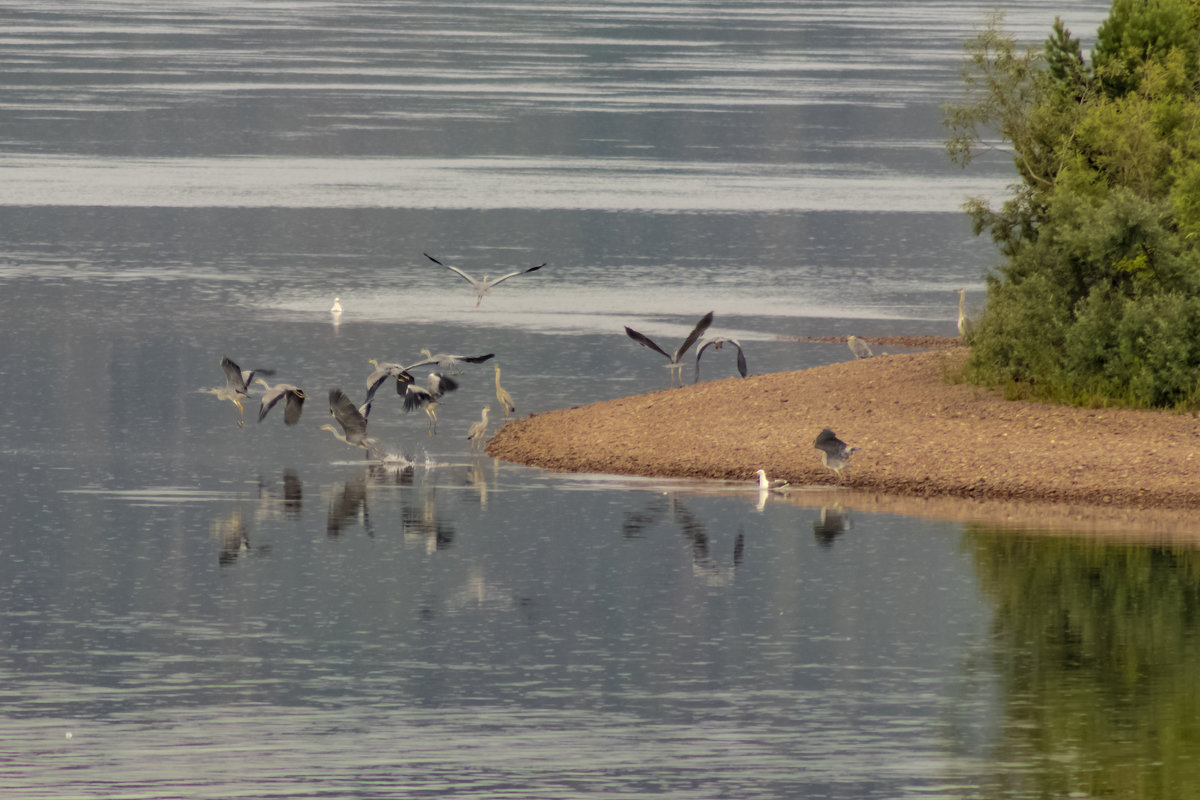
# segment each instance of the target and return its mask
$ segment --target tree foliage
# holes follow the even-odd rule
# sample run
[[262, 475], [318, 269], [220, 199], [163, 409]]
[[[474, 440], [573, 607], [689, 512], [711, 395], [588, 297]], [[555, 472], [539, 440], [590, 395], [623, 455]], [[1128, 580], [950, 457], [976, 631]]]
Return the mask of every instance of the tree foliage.
[[977, 233], [989, 232], [1005, 259], [988, 278], [988, 307], [973, 332], [969, 376], [1017, 394], [1078, 403], [1114, 403], [1164, 407], [1194, 407], [1200, 403], [1200, 109], [1200, 5], [1188, 0], [1116, 0], [1087, 61], [1076, 38], [1057, 20], [1041, 51], [1017, 45], [995, 16], [966, 47], [964, 102], [945, 107], [949, 157], [965, 167], [980, 150], [997, 140], [1009, 147], [1021, 182], [999, 209], [976, 199], [967, 204]]

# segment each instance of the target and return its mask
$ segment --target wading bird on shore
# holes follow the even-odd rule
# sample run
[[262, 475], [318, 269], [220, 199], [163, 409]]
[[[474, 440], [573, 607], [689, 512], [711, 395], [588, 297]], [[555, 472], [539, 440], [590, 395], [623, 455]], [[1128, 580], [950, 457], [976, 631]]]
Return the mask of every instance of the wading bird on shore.
[[700, 361], [702, 355], [705, 349], [712, 346], [714, 350], [721, 350], [726, 343], [733, 345], [737, 350], [737, 368], [739, 373], [743, 378], [747, 376], [748, 371], [747, 364], [740, 342], [734, 339], [726, 339], [718, 337], [713, 337], [703, 342], [699, 347], [696, 355], [694, 383], [698, 382]]
[[486, 438], [488, 423], [488, 415], [490, 411], [490, 407], [483, 407], [481, 420], [476, 422], [471, 425], [468, 431], [467, 438], [471, 443], [473, 449], [483, 447], [486, 443]]
[[515, 414], [515, 405], [509, 392], [501, 386], [500, 381], [501, 370], [498, 364], [494, 365], [496, 389], [496, 396], [504, 411], [505, 419], [508, 419], [511, 415]]
[[284, 423], [289, 426], [297, 424], [300, 418], [306, 395], [298, 386], [282, 383], [272, 386], [261, 378], [256, 378], [255, 382], [261, 384], [264, 388], [264, 393], [260, 401], [258, 420], [260, 424], [268, 413], [280, 400], [284, 400]]
[[480, 305], [484, 296], [490, 293], [491, 288], [508, 279], [515, 276], [539, 270], [547, 264], [545, 262], [536, 266], [511, 272], [492, 279], [485, 273], [482, 279], [477, 279], [455, 267], [444, 263], [426, 253], [423, 253], [430, 261], [453, 271], [471, 284], [477, 295], [476, 308]]
[[841, 470], [847, 467], [851, 456], [858, 448], [850, 447], [843, 441], [839, 439], [831, 429], [825, 428], [819, 433], [814, 442], [814, 447], [822, 452], [822, 463], [833, 471], [841, 480]]
[[239, 427], [244, 426], [244, 409], [242, 403], [249, 395], [248, 390], [256, 375], [273, 375], [275, 371], [261, 368], [243, 371], [237, 364], [227, 357], [223, 357], [220, 363], [226, 378], [226, 385], [222, 387], [200, 390], [206, 393], [214, 393], [218, 399], [231, 401], [237, 408], [239, 415], [237, 423]]
[[668, 368], [675, 379], [681, 384], [682, 357], [686, 352], [699, 338], [712, 322], [714, 313], [711, 311], [702, 317], [680, 346], [673, 354], [669, 354], [650, 339], [643, 334], [626, 326], [625, 331], [627, 335], [636, 342], [659, 353], [668, 359]]
[[429, 435], [434, 435], [437, 431], [437, 419], [436, 408], [439, 400], [447, 392], [457, 389], [458, 385], [456, 381], [437, 372], [433, 372], [428, 376], [426, 386], [423, 387], [411, 382], [405, 387], [404, 404], [405, 411], [411, 411], [417, 408], [423, 408], [430, 421]]
[[851, 351], [857, 360], [874, 356], [873, 352], [867, 343], [854, 335], [847, 336], [847, 343]]
[[370, 409], [368, 404], [358, 408], [340, 388], [332, 388], [329, 393], [330, 412], [345, 433], [339, 433], [333, 425], [327, 424], [321, 426], [321, 430], [328, 430], [339, 440], [348, 445], [363, 449], [369, 458], [381, 458], [385, 453], [381, 446], [373, 439], [367, 437], [367, 419]]
[[957, 328], [960, 338], [966, 337], [971, 331], [971, 322], [967, 316], [965, 306], [965, 289], [960, 288], [955, 291], [959, 294], [957, 324]]

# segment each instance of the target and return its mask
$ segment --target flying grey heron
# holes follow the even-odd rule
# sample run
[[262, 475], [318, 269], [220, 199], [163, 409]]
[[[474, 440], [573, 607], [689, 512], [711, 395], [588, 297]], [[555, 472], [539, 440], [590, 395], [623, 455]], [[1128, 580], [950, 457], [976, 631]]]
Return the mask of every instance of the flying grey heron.
[[490, 407], [485, 406], [482, 410], [482, 418], [471, 425], [468, 431], [467, 438], [471, 443], [473, 448], [485, 446], [488, 423], [488, 415], [490, 411]]
[[417, 408], [423, 408], [430, 421], [430, 436], [437, 433], [437, 422], [436, 407], [440, 399], [447, 392], [457, 389], [458, 385], [456, 381], [438, 372], [433, 372], [428, 375], [426, 386], [420, 386], [415, 383], [409, 383], [406, 387], [404, 399], [404, 405], [405, 411], [411, 411]]
[[477, 279], [455, 267], [444, 263], [426, 253], [422, 253], [432, 262], [451, 270], [470, 283], [476, 292], [477, 298], [476, 308], [480, 305], [484, 296], [490, 293], [491, 288], [508, 279], [515, 276], [539, 270], [547, 264], [545, 262], [536, 266], [507, 273], [495, 278], [489, 279], [489, 275], [485, 273], [482, 279]]
[[501, 370], [498, 364], [494, 365], [496, 389], [496, 396], [504, 411], [505, 418], [508, 419], [511, 415], [515, 414], [515, 405], [509, 392], [501, 386], [500, 381]]
[[237, 423], [239, 427], [244, 426], [244, 409], [242, 403], [249, 395], [249, 389], [255, 375], [274, 375], [274, 370], [260, 368], [243, 371], [237, 364], [227, 357], [223, 357], [220, 363], [226, 378], [226, 383], [224, 387], [205, 389], [200, 391], [215, 394], [218, 399], [231, 401], [238, 409], [239, 417]]
[[460, 374], [462, 370], [460, 364], [465, 363], [471, 363], [475, 364], [482, 363], [494, 357], [494, 353], [475, 356], [441, 353], [433, 354], [428, 348], [419, 350], [424, 360], [408, 366], [404, 370], [409, 370], [420, 367], [434, 365], [448, 370], [452, 374]]
[[851, 456], [858, 448], [850, 447], [843, 441], [839, 439], [831, 429], [825, 428], [819, 433], [814, 442], [814, 447], [821, 451], [823, 464], [834, 471], [840, 480], [842, 470], [847, 467]]
[[397, 363], [389, 362], [382, 362], [375, 359], [368, 359], [368, 363], [373, 365], [374, 369], [368, 376], [366, 380], [366, 399], [364, 405], [369, 406], [372, 401], [377, 390], [385, 383], [388, 378], [396, 378], [396, 393], [403, 396], [406, 386], [414, 381], [413, 376], [408, 372], [407, 368]]
[[847, 343], [851, 351], [857, 360], [874, 356], [873, 352], [867, 343], [855, 336], [851, 335], [847, 337]]
[[721, 350], [726, 343], [733, 345], [738, 350], [737, 361], [737, 369], [742, 378], [746, 377], [748, 372], [747, 365], [743, 350], [738, 340], [714, 337], [704, 341], [699, 347], [696, 355], [694, 383], [698, 381], [700, 360], [705, 349], [711, 346], [715, 350]]
[[261, 384], [264, 388], [264, 393], [260, 401], [258, 420], [261, 423], [268, 413], [281, 399], [285, 401], [284, 410], [284, 423], [289, 426], [297, 424], [300, 418], [306, 395], [298, 386], [282, 383], [272, 386], [261, 378], [256, 378], [255, 382]]
[[673, 376], [681, 383], [682, 358], [685, 353], [699, 338], [712, 322], [714, 313], [711, 311], [700, 319], [693, 329], [673, 354], [669, 354], [650, 339], [643, 334], [626, 326], [625, 331], [627, 335], [636, 342], [659, 353], [668, 359], [668, 368]]
[[340, 388], [332, 388], [329, 393], [330, 412], [345, 433], [341, 433], [332, 425], [326, 424], [321, 426], [321, 429], [330, 431], [335, 437], [344, 443], [365, 450], [368, 458], [379, 458], [385, 453], [376, 440], [367, 437], [367, 417], [370, 409], [368, 404], [358, 408]]

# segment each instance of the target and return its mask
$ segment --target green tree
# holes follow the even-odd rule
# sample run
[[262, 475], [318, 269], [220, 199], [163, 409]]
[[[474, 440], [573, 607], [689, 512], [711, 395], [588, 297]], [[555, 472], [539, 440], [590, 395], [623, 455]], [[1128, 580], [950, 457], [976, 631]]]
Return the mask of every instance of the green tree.
[[988, 308], [974, 330], [967, 373], [975, 381], [1007, 388], [1009, 394], [1078, 403], [1118, 403], [1144, 406], [1195, 407], [1200, 399], [1200, 54], [1200, 7], [1187, 0], [1116, 0], [1088, 64], [1077, 40], [1057, 19], [1042, 51], [1019, 47], [995, 16], [966, 46], [965, 101], [946, 107], [947, 151], [963, 167], [996, 137], [1008, 145], [1021, 183], [997, 210], [978, 198], [967, 203], [977, 233], [990, 232], [1004, 260], [988, 278]]

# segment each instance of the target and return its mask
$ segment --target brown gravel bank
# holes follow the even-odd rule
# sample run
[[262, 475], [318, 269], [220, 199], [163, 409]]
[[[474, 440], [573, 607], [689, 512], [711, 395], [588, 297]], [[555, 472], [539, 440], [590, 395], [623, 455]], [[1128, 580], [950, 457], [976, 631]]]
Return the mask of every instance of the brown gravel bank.
[[822, 465], [812, 440], [823, 427], [832, 427], [840, 438], [859, 448], [841, 486], [890, 496], [1012, 501], [1131, 510], [1186, 512], [1200, 508], [1200, 423], [1190, 415], [1122, 409], [1081, 409], [1004, 400], [994, 393], [969, 385], [947, 383], [944, 376], [962, 363], [967, 351], [959, 347], [853, 361], [800, 371], [714, 381], [536, 415], [505, 425], [487, 445], [493, 457], [560, 471], [751, 480], [756, 468], [796, 485], [837, 484], [833, 474]]

